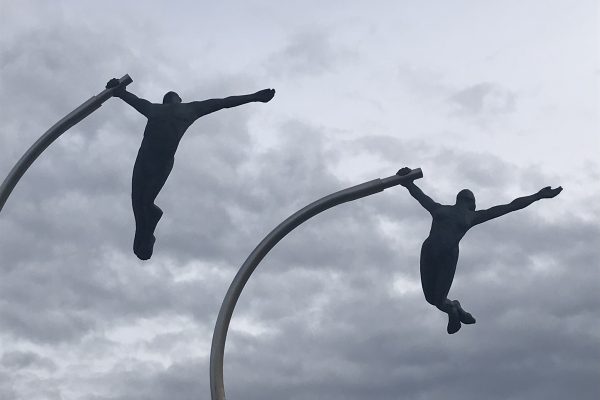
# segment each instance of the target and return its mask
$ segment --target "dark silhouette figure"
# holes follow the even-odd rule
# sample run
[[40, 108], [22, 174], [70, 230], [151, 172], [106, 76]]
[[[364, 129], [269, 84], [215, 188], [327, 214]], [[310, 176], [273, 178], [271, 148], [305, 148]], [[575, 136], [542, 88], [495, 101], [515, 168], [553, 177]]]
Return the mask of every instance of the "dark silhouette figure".
[[[225, 108], [231, 108], [251, 102], [268, 102], [274, 97], [275, 89], [265, 89], [252, 94], [184, 103], [176, 92], [165, 93], [162, 104], [151, 103], [147, 100], [139, 98], [124, 88], [116, 91], [114, 95], [122, 99], [148, 119], [143, 138], [134, 166], [132, 180], [132, 205], [135, 217], [136, 227], [133, 249], [137, 257], [143, 260], [148, 260], [152, 255], [155, 240], [154, 231], [163, 213], [161, 209], [153, 203], [166, 181], [174, 165], [174, 157], [180, 141], [186, 130], [200, 117]], [[107, 89], [118, 85], [118, 79], [112, 79], [106, 84]]]
[[[429, 237], [423, 242], [420, 258], [420, 269], [422, 288], [427, 301], [442, 311], [448, 314], [449, 319], [446, 332], [453, 334], [461, 328], [461, 323], [472, 324], [476, 322], [472, 315], [465, 311], [457, 300], [451, 300], [447, 298], [454, 276], [459, 254], [459, 242], [468, 230], [474, 226], [528, 206], [534, 202], [546, 198], [552, 198], [558, 195], [562, 190], [560, 186], [554, 189], [549, 186], [532, 195], [517, 198], [508, 204], [500, 205], [488, 209], [476, 211], [475, 198], [473, 193], [467, 189], [461, 190], [457, 195], [455, 205], [443, 205], [436, 202], [426, 195], [414, 182], [403, 183], [410, 193], [431, 215], [433, 219]], [[399, 170], [397, 174], [403, 176], [412, 170], [406, 167]]]

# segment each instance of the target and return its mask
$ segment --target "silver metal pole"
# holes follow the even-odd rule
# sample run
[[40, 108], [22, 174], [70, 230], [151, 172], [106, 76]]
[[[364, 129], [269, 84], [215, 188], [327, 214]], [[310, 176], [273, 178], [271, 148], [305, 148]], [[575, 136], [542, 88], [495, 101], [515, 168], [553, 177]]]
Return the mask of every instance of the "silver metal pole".
[[421, 169], [417, 168], [406, 175], [396, 175], [382, 179], [377, 179], [333, 193], [318, 200], [301, 209], [289, 217], [268, 234], [259, 244], [249, 256], [240, 268], [232, 282], [226, 294], [219, 312], [213, 335], [210, 359], [210, 384], [212, 400], [225, 400], [225, 394], [223, 376], [223, 366], [224, 350], [228, 328], [236, 304], [247, 281], [260, 262], [279, 241], [295, 228], [312, 217], [334, 206], [380, 192], [387, 188], [398, 185], [405, 181], [417, 179], [423, 176]]
[[18, 182], [26, 171], [40, 154], [55, 140], [66, 131], [89, 115], [101, 106], [103, 102], [112, 97], [115, 90], [121, 87], [126, 86], [132, 82], [130, 76], [126, 74], [119, 81], [119, 85], [113, 88], [106, 89], [97, 95], [92, 97], [56, 123], [48, 130], [28, 149], [11, 170], [0, 187], [0, 212], [12, 191]]

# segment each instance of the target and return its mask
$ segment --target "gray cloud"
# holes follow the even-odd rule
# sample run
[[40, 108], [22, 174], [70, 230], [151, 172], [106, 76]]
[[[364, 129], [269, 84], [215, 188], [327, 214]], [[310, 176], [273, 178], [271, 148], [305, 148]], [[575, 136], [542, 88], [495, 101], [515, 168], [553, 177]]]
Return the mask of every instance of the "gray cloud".
[[356, 58], [358, 54], [344, 46], [336, 44], [332, 37], [331, 33], [321, 28], [313, 28], [297, 33], [290, 38], [289, 42], [285, 48], [271, 56], [267, 63], [267, 68], [272, 76], [286, 75], [287, 76], [299, 76], [316, 75], [326, 73], [334, 72], [338, 64], [342, 62], [349, 62]]
[[516, 91], [495, 82], [478, 82], [461, 87], [449, 82], [442, 71], [419, 69], [409, 65], [401, 65], [398, 69], [400, 82], [409, 90], [412, 97], [419, 99], [426, 99], [429, 107], [433, 104], [444, 104], [446, 111], [451, 116], [469, 119], [483, 125], [501, 117], [509, 116], [517, 111], [519, 97]]
[[516, 99], [516, 95], [510, 91], [487, 82], [476, 84], [458, 91], [451, 96], [449, 100], [456, 108], [459, 114], [476, 116], [487, 113], [496, 114], [503, 114], [512, 112], [515, 108]]
[[18, 370], [29, 368], [38, 368], [52, 371], [56, 369], [56, 364], [51, 360], [47, 358], [41, 357], [39, 355], [32, 352], [22, 352], [14, 351], [4, 353], [0, 361], [3, 367]]

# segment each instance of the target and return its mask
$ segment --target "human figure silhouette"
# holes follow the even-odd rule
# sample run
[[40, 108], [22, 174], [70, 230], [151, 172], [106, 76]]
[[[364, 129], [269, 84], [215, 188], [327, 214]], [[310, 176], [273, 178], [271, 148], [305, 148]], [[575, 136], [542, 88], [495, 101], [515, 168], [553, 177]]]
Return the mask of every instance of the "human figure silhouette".
[[[152, 256], [155, 239], [154, 231], [163, 213], [154, 201], [165, 183], [174, 165], [174, 157], [180, 141], [186, 130], [200, 117], [225, 108], [231, 108], [251, 102], [267, 102], [274, 98], [275, 89], [265, 89], [252, 94], [184, 103], [176, 92], [165, 93], [162, 104], [152, 103], [129, 92], [124, 87], [115, 91], [114, 95], [122, 99], [148, 119], [143, 138], [134, 166], [132, 180], [132, 205], [135, 219], [136, 227], [133, 249], [136, 256], [142, 260], [147, 260]], [[105, 87], [110, 88], [118, 86], [118, 79], [111, 79]]]
[[[469, 189], [463, 189], [457, 195], [455, 205], [443, 205], [435, 202], [411, 181], [402, 184], [409, 192], [431, 215], [433, 219], [429, 236], [422, 245], [420, 257], [420, 271], [422, 287], [425, 297], [428, 302], [447, 314], [449, 318], [447, 328], [449, 334], [456, 333], [461, 327], [461, 323], [472, 324], [476, 322], [475, 318], [463, 309], [457, 300], [451, 300], [447, 298], [454, 276], [459, 254], [459, 242], [468, 230], [474, 226], [528, 206], [534, 202], [546, 198], [552, 198], [558, 195], [562, 190], [560, 186], [554, 189], [549, 186], [542, 189], [535, 194], [518, 198], [507, 204], [495, 206], [491, 208], [476, 211], [476, 207], [474, 194]], [[410, 172], [410, 168], [404, 167], [397, 172], [398, 175], [405, 175]]]

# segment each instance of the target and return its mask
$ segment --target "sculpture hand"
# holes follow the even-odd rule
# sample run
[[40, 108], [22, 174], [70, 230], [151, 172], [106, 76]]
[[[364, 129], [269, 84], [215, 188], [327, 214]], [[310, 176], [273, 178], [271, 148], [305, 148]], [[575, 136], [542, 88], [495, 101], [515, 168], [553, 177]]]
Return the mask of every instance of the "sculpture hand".
[[274, 96], [275, 94], [275, 90], [273, 89], [265, 89], [255, 93], [254, 95], [257, 101], [265, 103], [270, 101]]
[[[106, 89], [109, 89], [114, 88], [118, 86], [120, 82], [119, 79], [115, 78], [113, 78], [109, 80], [106, 85]], [[115, 90], [114, 93], [115, 96], [117, 96], [125, 90], [124, 87], [123, 88]]]
[[106, 89], [110, 89], [114, 87], [118, 86], [119, 82], [119, 80], [117, 78], [113, 78], [109, 80], [106, 85]]
[[[412, 173], [412, 169], [408, 167], [404, 167], [402, 168], [395, 174], [401, 176], [409, 174], [411, 171]], [[405, 186], [413, 182], [414, 180], [410, 180], [400, 184], [403, 186]]]
[[408, 167], [403, 167], [395, 174], [400, 175], [406, 175], [412, 171], [412, 169]]
[[561, 186], [557, 187], [558, 188], [553, 189], [549, 186], [542, 188], [538, 193], [537, 193], [540, 198], [552, 198], [557, 196], [563, 189]]

